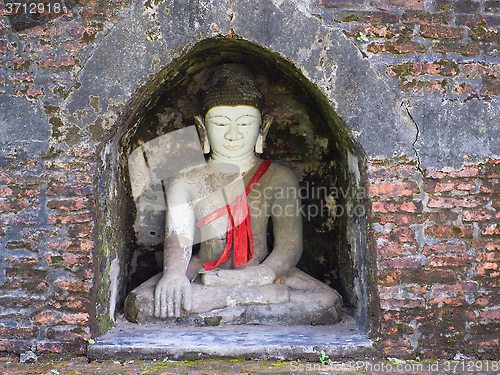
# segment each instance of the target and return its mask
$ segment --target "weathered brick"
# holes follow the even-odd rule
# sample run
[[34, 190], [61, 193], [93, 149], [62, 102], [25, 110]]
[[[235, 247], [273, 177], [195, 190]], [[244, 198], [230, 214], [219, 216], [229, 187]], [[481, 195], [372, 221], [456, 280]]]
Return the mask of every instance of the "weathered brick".
[[491, 308], [493, 309], [485, 310], [481, 311], [480, 314], [483, 319], [492, 320], [500, 320], [500, 307], [496, 306], [498, 307]]
[[368, 24], [364, 23], [358, 23], [354, 24], [349, 24], [349, 31], [345, 32], [347, 36], [354, 37], [358, 37], [362, 34], [371, 38], [377, 37], [378, 38], [382, 38], [391, 39], [395, 37], [405, 36], [409, 37], [413, 35], [413, 31], [410, 27], [406, 26], [392, 25]]
[[454, 271], [447, 269], [429, 269], [421, 267], [422, 268], [411, 268], [406, 270], [402, 269], [385, 269], [379, 271], [379, 285], [412, 284], [414, 283], [422, 285], [437, 283], [452, 283], [456, 282], [456, 275]]
[[455, 297], [445, 296], [447, 295], [443, 296], [434, 297], [430, 300], [430, 304], [443, 304], [455, 307], [462, 306], [466, 304], [466, 300], [463, 296]]
[[424, 255], [439, 254], [453, 253], [454, 254], [465, 254], [467, 249], [466, 250], [466, 245], [463, 243], [458, 244], [452, 243], [445, 243], [447, 244], [427, 245], [424, 247], [423, 252]]
[[408, 214], [400, 213], [395, 214], [382, 214], [378, 215], [378, 219], [379, 219], [381, 224], [385, 224], [390, 222], [398, 225], [407, 226], [415, 224], [422, 223], [425, 221], [425, 217], [420, 215], [421, 216], [413, 216]]
[[469, 63], [461, 65], [461, 70], [463, 74], [466, 78], [474, 78], [481, 77], [492, 78], [492, 79], [500, 77], [500, 65], [487, 65], [476, 63]]
[[77, 39], [81, 39], [83, 36], [86, 30], [86, 29], [84, 26], [80, 25], [73, 25], [68, 27], [67, 26], [66, 30], [71, 37]]
[[42, 87], [32, 87], [26, 91], [26, 96], [29, 98], [36, 98], [39, 96], [44, 95], [44, 88]]
[[486, 12], [500, 12], [500, 1], [496, 0], [487, 0], [484, 5], [484, 8]]
[[1, 198], [11, 197], [13, 194], [13, 190], [6, 186], [0, 186], [0, 198]]
[[38, 335], [39, 329], [36, 327], [0, 327], [0, 335], [2, 338], [19, 339], [30, 339], [34, 338]]
[[385, 257], [398, 256], [408, 254], [416, 254], [418, 250], [416, 246], [412, 245], [404, 244], [399, 244], [401, 243], [396, 244], [390, 243], [392, 244], [377, 245], [376, 248], [377, 253]]
[[63, 55], [65, 56], [47, 56], [43, 58], [42, 59], [39, 64], [41, 68], [65, 68], [74, 66], [76, 63], [75, 59], [71, 56], [67, 55]]
[[481, 234], [486, 235], [500, 235], [500, 225], [499, 227], [497, 223], [493, 223], [489, 224], [485, 224], [481, 226], [480, 231], [481, 229]]
[[427, 207], [434, 208], [456, 208], [454, 207], [471, 208], [478, 207], [484, 205], [488, 203], [488, 201], [485, 197], [481, 196], [467, 196], [445, 197], [439, 197], [431, 197], [427, 203]]
[[335, 14], [334, 19], [335, 22], [362, 22], [382, 24], [387, 24], [396, 23], [400, 20], [396, 13], [388, 12], [362, 11], [342, 11]]
[[477, 297], [475, 303], [480, 306], [487, 306], [500, 305], [500, 293], [497, 291], [490, 291], [488, 292], [481, 292]]
[[0, 218], [0, 226], [9, 226], [20, 227], [29, 226], [33, 225], [38, 224], [38, 217], [32, 214], [24, 214], [20, 215], [12, 216], [10, 217]]
[[446, 88], [447, 80], [423, 80], [411, 79], [406, 81], [402, 82], [402, 89], [405, 91], [414, 93], [435, 94], [443, 94], [446, 92]]
[[479, 166], [479, 173], [480, 177], [485, 178], [500, 178], [500, 164], [495, 163], [491, 162], [489, 162]]
[[54, 284], [62, 290], [78, 293], [88, 294], [90, 292], [91, 288], [91, 287], [88, 283], [80, 281], [56, 280]]
[[474, 13], [479, 11], [479, 2], [475, 1], [467, 0], [436, 0], [435, 7], [437, 10], [452, 11], [459, 13]]
[[477, 271], [477, 275], [479, 276], [493, 278], [500, 276], [499, 267], [498, 263], [492, 262], [482, 262], [478, 264]]
[[482, 193], [499, 194], [500, 194], [500, 183], [496, 182], [491, 182], [487, 181], [489, 182], [484, 182], [482, 186], [481, 185], [480, 190]]
[[408, 268], [421, 267], [423, 263], [422, 259], [411, 257], [406, 257], [404, 258], [394, 258], [386, 259], [380, 262], [379, 261], [378, 267], [379, 269], [390, 268]]
[[89, 222], [93, 221], [93, 217], [92, 213], [83, 213], [81, 214], [63, 214], [49, 215], [48, 218], [48, 223], [52, 225], [55, 224], [61, 224], [72, 223], [70, 224], [79, 223]]
[[478, 56], [481, 52], [481, 48], [479, 45], [471, 43], [465, 44], [457, 43], [453, 43], [447, 42], [449, 43], [436, 43], [433, 47], [433, 51], [437, 53], [445, 54], [450, 53], [456, 53], [461, 55], [465, 57]]
[[497, 44], [500, 43], [500, 31], [498, 27], [494, 28], [495, 27], [485, 27], [479, 26], [470, 29], [468, 34], [470, 38], [474, 41], [478, 42], [493, 43]]
[[369, 197], [373, 197], [377, 196], [381, 198], [399, 197], [406, 196], [410, 196], [419, 193], [418, 185], [414, 182], [394, 181], [389, 182], [385, 182], [378, 184], [371, 184], [369, 187]]
[[73, 239], [69, 240], [65, 238], [61, 239], [52, 239], [47, 242], [47, 248], [61, 251], [82, 252], [86, 253], [90, 253], [94, 247], [94, 241], [87, 239]]
[[73, 224], [68, 226], [68, 228], [67, 233], [68, 237], [77, 238], [83, 238], [91, 236], [93, 232], [93, 225], [91, 224]]
[[494, 81], [484, 81], [481, 89], [481, 93], [485, 95], [487, 95], [500, 96], [500, 82]]
[[450, 15], [447, 13], [431, 13], [420, 11], [405, 11], [401, 18], [403, 23], [424, 25], [428, 25], [437, 23], [438, 24], [448, 24], [450, 21]]
[[0, 213], [4, 212], [15, 211], [20, 211], [28, 207], [28, 201], [25, 199], [16, 199], [9, 202], [0, 202]]
[[36, 351], [42, 353], [72, 353], [76, 355], [86, 355], [86, 343], [81, 341], [79, 342], [71, 342], [49, 341], [41, 341], [36, 344]]
[[464, 266], [468, 265], [471, 260], [471, 257], [466, 255], [460, 254], [456, 254], [458, 255], [452, 256], [438, 255], [432, 256], [430, 260], [428, 261], [426, 265], [432, 267], [449, 267]]
[[457, 284], [435, 284], [431, 287], [431, 291], [433, 294], [442, 293], [471, 293], [476, 292], [479, 288], [479, 284], [474, 281], [470, 281]]
[[459, 95], [477, 95], [478, 89], [479, 88], [468, 83], [463, 82], [461, 83], [455, 83], [453, 87], [452, 92]]
[[419, 307], [421, 308], [425, 307], [425, 299], [421, 297], [415, 297], [411, 299], [407, 298], [394, 298], [383, 300], [381, 300], [380, 305], [381, 309], [387, 310], [403, 308], [415, 308]]
[[400, 7], [402, 7], [406, 9], [417, 10], [423, 10], [424, 8], [424, 0], [376, 0], [372, 2], [371, 2], [379, 8], [382, 9], [389, 9], [393, 6]]
[[442, 212], [433, 212], [428, 214], [428, 218], [430, 221], [434, 221], [436, 223], [451, 223], [449, 224], [455, 223], [458, 218], [458, 213], [456, 212], [449, 211], [446, 211]]
[[47, 330], [47, 338], [51, 340], [56, 340], [60, 342], [69, 342], [77, 340], [78, 341], [86, 341], [91, 338], [90, 333], [85, 332], [79, 327], [75, 329], [60, 329], [60, 327], [54, 327], [56, 328], [51, 328]]
[[87, 44], [83, 42], [69, 41], [71, 42], [67, 42], [64, 46], [64, 50], [69, 53], [73, 52], [77, 52], [82, 50], [87, 47]]
[[9, 69], [15, 69], [28, 68], [30, 64], [29, 60], [23, 57], [17, 57], [13, 58], [0, 58], [0, 67], [5, 67]]
[[81, 196], [88, 196], [93, 194], [94, 190], [92, 185], [77, 184], [79, 185], [50, 185], [47, 190], [47, 196], [64, 196], [68, 197]]
[[492, 211], [485, 209], [482, 209], [478, 210], [464, 210], [462, 214], [462, 220], [466, 222], [476, 222], [490, 220], [495, 218], [500, 218], [500, 213], [496, 215], [494, 211]]
[[437, 25], [421, 25], [420, 30], [420, 35], [426, 38], [437, 39], [457, 39], [462, 38], [463, 34], [462, 29], [458, 27], [454, 27]]
[[31, 295], [32, 296], [18, 296], [12, 295], [14, 296], [6, 296], [0, 297], [0, 301], [3, 308], [12, 308], [31, 307], [42, 308], [45, 304], [45, 297], [39, 297]]
[[0, 351], [3, 352], [11, 352], [20, 354], [28, 351], [31, 350], [31, 346], [29, 341], [28, 340], [24, 340], [0, 339]]
[[24, 37], [35, 38], [43, 36], [53, 37], [51, 36], [58, 36], [62, 33], [63, 29], [61, 25], [57, 24], [50, 24], [46, 25], [42, 25], [31, 27], [19, 32], [19, 35]]
[[52, 200], [47, 203], [47, 208], [48, 208], [60, 211], [77, 211], [85, 209], [93, 208], [94, 206], [92, 200], [85, 198], [75, 198], [77, 199]]
[[476, 166], [467, 166], [462, 169], [457, 171], [445, 172], [436, 171], [436, 169], [431, 167], [427, 168], [425, 172], [427, 178], [437, 178], [439, 179], [448, 177], [449, 178], [458, 178], [477, 177], [479, 174], [479, 168]]
[[456, 17], [456, 25], [460, 26], [475, 27], [480, 26], [484, 27], [489, 26], [500, 26], [500, 16], [488, 15], [481, 15], [477, 14], [473, 15], [469, 14], [457, 14]]
[[370, 165], [367, 172], [367, 177], [370, 179], [392, 179], [396, 178], [401, 179], [406, 179], [410, 177], [415, 177], [419, 173], [415, 165], [404, 165], [387, 167], [385, 166]]
[[378, 238], [382, 239], [388, 242], [402, 243], [405, 242], [413, 242], [415, 239], [415, 235], [414, 231], [409, 228], [404, 227], [400, 227], [393, 230], [389, 233], [380, 234], [379, 233]]
[[367, 47], [367, 51], [375, 54], [380, 53], [404, 54], [415, 53], [425, 53], [425, 47], [421, 44], [414, 42], [407, 42], [403, 41], [395, 42], [390, 41], [386, 42], [380, 43], [371, 42]]

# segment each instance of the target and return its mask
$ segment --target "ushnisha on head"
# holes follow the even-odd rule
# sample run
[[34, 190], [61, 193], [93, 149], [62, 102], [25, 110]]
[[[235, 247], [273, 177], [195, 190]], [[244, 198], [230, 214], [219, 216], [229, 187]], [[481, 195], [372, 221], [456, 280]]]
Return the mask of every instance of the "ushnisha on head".
[[211, 86], [203, 96], [201, 102], [202, 116], [196, 117], [203, 152], [207, 154], [211, 152], [222, 156], [228, 159], [242, 157], [250, 153], [262, 153], [265, 139], [272, 121], [272, 116], [266, 116], [262, 120], [262, 114], [264, 107], [264, 98], [262, 94], [255, 86], [252, 74], [246, 66], [239, 64], [226, 64], [219, 67], [213, 76]]

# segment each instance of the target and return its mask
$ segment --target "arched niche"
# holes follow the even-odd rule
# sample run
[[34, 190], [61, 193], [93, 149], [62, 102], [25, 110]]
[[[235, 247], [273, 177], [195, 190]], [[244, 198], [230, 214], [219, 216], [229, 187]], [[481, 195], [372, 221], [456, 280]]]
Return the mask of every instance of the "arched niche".
[[[335, 114], [326, 98], [297, 68], [277, 54], [250, 42], [236, 38], [216, 38], [205, 40], [197, 44], [187, 53], [164, 68], [155, 79], [138, 91], [119, 120], [114, 137], [103, 148], [101, 165], [98, 175], [97, 245], [95, 252], [95, 272], [94, 295], [96, 308], [93, 314], [93, 331], [98, 335], [114, 324], [115, 317], [122, 307], [125, 296], [133, 288], [160, 270], [156, 265], [155, 252], [162, 249], [161, 242], [148, 248], [139, 244], [134, 229], [136, 207], [132, 197], [128, 171], [128, 158], [132, 151], [144, 143], [176, 129], [195, 124], [194, 116], [199, 114], [198, 99], [209, 84], [210, 73], [219, 63], [236, 62], [246, 65], [254, 75], [257, 86], [266, 99], [265, 113], [274, 116], [274, 121], [268, 136], [263, 157], [283, 164], [295, 171], [300, 181], [303, 209], [304, 251], [298, 267], [341, 292], [350, 314], [354, 315], [358, 324], [363, 327], [370, 325], [375, 298], [371, 256], [366, 241], [367, 224], [363, 180], [363, 152], [348, 134], [342, 120]], [[156, 231], [150, 231], [151, 237], [162, 235]]]

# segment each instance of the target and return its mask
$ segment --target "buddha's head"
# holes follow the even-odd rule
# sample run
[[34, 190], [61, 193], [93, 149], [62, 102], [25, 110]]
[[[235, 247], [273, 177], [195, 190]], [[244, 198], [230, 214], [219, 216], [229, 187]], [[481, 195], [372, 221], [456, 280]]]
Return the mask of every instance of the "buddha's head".
[[214, 152], [228, 159], [239, 158], [254, 152], [259, 153], [263, 152], [264, 141], [273, 117], [262, 118], [262, 112], [264, 108], [264, 98], [262, 94], [255, 86], [252, 74], [245, 66], [238, 64], [227, 64], [221, 66], [214, 75], [210, 89], [202, 96], [202, 116], [197, 117], [198, 127], [204, 153]]

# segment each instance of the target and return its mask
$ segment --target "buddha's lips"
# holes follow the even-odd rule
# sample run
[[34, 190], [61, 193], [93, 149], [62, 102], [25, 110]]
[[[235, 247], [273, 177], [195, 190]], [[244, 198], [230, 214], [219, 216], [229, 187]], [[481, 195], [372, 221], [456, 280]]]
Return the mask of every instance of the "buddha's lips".
[[237, 150], [241, 148], [242, 146], [240, 145], [236, 145], [238, 146], [225, 146], [227, 149], [232, 150]]

